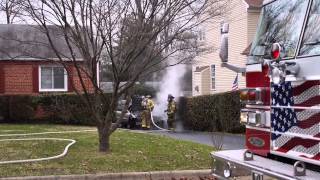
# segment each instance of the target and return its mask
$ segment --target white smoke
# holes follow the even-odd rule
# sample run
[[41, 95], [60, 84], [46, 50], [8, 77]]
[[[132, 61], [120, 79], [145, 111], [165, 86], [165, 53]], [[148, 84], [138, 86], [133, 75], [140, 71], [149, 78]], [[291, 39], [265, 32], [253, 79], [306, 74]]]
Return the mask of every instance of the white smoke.
[[171, 67], [168, 68], [166, 73], [163, 77], [161, 81], [159, 92], [157, 93], [156, 98], [155, 104], [156, 104], [155, 108], [153, 112], [154, 115], [161, 118], [162, 120], [166, 120], [167, 116], [165, 112], [164, 112], [167, 108], [167, 98], [169, 93], [175, 97], [176, 97], [176, 102], [178, 97], [183, 96], [182, 84], [181, 82], [186, 72], [186, 65], [181, 64]]

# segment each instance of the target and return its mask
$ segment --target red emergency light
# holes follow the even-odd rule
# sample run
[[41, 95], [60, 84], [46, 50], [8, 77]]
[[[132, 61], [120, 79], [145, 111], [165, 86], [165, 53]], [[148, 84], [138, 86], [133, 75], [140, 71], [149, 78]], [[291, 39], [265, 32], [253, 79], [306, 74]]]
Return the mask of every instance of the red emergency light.
[[248, 101], [249, 97], [248, 99], [249, 96], [248, 95], [248, 90], [240, 90], [240, 100], [243, 101]]
[[262, 88], [250, 88], [246, 89], [241, 89], [240, 92], [240, 100], [245, 103], [248, 104], [264, 104], [267, 102], [264, 102], [264, 96], [266, 89]]
[[273, 43], [272, 46], [271, 52], [271, 56], [273, 60], [280, 60], [281, 46], [279, 43]]
[[251, 101], [256, 101], [257, 97], [257, 91], [249, 91], [248, 94], [248, 100]]

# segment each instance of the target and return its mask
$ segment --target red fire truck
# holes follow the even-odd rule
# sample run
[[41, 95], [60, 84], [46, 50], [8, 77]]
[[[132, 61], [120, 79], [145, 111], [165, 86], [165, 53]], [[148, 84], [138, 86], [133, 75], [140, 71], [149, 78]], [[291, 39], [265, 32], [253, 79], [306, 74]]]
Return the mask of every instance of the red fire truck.
[[[311, 179], [320, 180], [320, 173], [316, 171], [320, 169], [320, 0], [264, 0], [256, 35], [252, 44], [246, 67], [240, 68], [228, 63], [228, 24], [223, 25], [220, 55], [223, 66], [240, 73], [244, 73], [246, 77], [246, 89], [240, 89], [240, 100], [245, 103], [245, 108], [241, 110], [241, 123], [246, 124], [246, 149], [215, 152], [211, 154], [213, 159], [212, 172], [216, 177], [224, 179], [250, 173], [253, 179], [261, 179], [265, 176], [273, 177], [277, 179]], [[278, 159], [288, 159], [282, 162]], [[309, 166], [314, 167], [310, 171]], [[293, 161], [291, 165], [288, 160]]]

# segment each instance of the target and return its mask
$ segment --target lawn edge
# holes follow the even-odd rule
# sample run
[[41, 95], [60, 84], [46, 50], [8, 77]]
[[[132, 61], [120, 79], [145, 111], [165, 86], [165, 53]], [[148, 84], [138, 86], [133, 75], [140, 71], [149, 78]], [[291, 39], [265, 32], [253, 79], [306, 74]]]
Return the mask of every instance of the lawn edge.
[[44, 176], [40, 176], [18, 177], [14, 177], [0, 178], [0, 180], [77, 180], [94, 180], [102, 179], [107, 180], [121, 180], [147, 180], [168, 179], [185, 177], [190, 178], [194, 178], [199, 179], [199, 177], [209, 177], [211, 173], [211, 169], [206, 169], [204, 170], [192, 170], [170, 171], [161, 171], [139, 172], [131, 172], [119, 173], [97, 174], [75, 175], [62, 175]]

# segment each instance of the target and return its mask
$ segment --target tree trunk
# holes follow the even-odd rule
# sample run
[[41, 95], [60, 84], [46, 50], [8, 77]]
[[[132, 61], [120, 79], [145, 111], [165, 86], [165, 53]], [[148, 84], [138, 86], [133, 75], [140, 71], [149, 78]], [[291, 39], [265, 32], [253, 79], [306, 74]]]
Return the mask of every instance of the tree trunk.
[[97, 121], [99, 122], [98, 125], [99, 141], [99, 151], [102, 152], [109, 152], [110, 150], [110, 135], [112, 134], [112, 130], [111, 129], [114, 118], [116, 118], [114, 113], [116, 109], [117, 105], [118, 98], [117, 96], [113, 96], [111, 99], [111, 100], [108, 111], [105, 117], [103, 117], [103, 121]]
[[99, 151], [102, 152], [109, 152], [110, 150], [110, 137], [108, 133], [104, 130], [102, 129], [104, 128], [99, 128], [98, 126], [99, 140]]
[[10, 20], [10, 16], [9, 11], [10, 10], [6, 9], [6, 18], [7, 24], [11, 24]]

